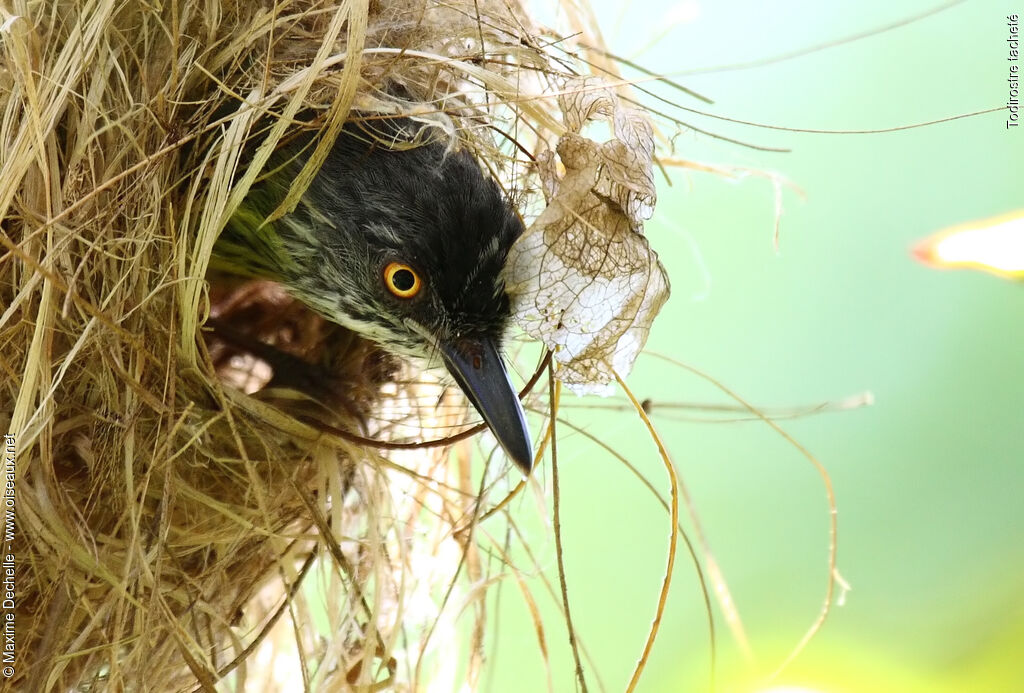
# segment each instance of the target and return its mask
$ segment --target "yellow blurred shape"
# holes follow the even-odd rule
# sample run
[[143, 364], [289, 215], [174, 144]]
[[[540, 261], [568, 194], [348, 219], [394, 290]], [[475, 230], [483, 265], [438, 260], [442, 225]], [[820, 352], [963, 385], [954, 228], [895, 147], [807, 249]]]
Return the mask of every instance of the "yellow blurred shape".
[[912, 254], [925, 265], [938, 268], [968, 268], [984, 271], [1007, 278], [1024, 279], [1024, 209], [1007, 214], [946, 229], [922, 240], [913, 247]]

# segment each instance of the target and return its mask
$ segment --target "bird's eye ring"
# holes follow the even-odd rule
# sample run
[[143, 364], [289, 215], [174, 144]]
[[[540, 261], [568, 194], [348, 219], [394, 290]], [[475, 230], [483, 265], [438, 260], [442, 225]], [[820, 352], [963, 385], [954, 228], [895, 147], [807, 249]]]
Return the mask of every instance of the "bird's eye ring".
[[390, 262], [385, 266], [383, 274], [385, 286], [391, 294], [399, 298], [408, 299], [416, 296], [422, 288], [422, 282], [417, 272], [407, 265], [399, 262]]

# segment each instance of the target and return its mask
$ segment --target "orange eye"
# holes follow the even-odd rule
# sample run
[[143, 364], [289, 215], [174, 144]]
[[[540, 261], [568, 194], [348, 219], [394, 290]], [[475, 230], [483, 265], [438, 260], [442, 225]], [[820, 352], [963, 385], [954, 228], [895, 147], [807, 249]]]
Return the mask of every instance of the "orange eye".
[[384, 269], [384, 280], [386, 288], [396, 297], [407, 299], [416, 296], [422, 287], [422, 283], [418, 274], [408, 265], [397, 262], [390, 262]]

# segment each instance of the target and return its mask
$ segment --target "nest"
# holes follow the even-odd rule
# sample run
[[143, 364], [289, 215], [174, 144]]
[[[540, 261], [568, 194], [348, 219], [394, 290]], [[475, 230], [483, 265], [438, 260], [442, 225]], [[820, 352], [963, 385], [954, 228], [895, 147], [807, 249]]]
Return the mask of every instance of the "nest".
[[[555, 101], [530, 98], [570, 71], [517, 4], [498, 0], [362, 0], [295, 0], [269, 4], [218, 0], [163, 2], [25, 2], [20, 16], [2, 10], [0, 194], [0, 367], [0, 426], [13, 435], [16, 457], [17, 666], [9, 684], [20, 690], [187, 690], [212, 687], [230, 675], [238, 689], [275, 686], [251, 654], [272, 640], [299, 655], [281, 689], [414, 688], [422, 684], [432, 648], [445, 644], [434, 614], [413, 606], [413, 594], [439, 600], [470, 543], [459, 531], [473, 517], [478, 490], [461, 456], [436, 447], [398, 456], [323, 430], [345, 431], [391, 441], [428, 438], [427, 425], [449, 430], [467, 419], [461, 399], [421, 384], [421, 378], [362, 340], [319, 319], [269, 285], [232, 282], [208, 270], [216, 237], [281, 139], [298, 128], [316, 128], [324, 137], [306, 172], [311, 176], [340, 126], [355, 113], [399, 114], [435, 123], [484, 162], [525, 210], [536, 206], [541, 187], [522, 152], [548, 148], [563, 130]], [[315, 379], [331, 386], [316, 398], [276, 382], [290, 358], [317, 366]], [[465, 649], [470, 681], [480, 673], [479, 637]], [[417, 555], [447, 556], [446, 570], [416, 570]]]

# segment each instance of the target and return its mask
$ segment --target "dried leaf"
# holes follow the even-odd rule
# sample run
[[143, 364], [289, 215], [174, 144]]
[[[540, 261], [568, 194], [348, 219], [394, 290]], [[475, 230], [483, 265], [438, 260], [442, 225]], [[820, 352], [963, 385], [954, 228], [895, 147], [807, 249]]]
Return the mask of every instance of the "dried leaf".
[[[652, 321], [669, 295], [669, 281], [659, 259], [642, 234], [643, 222], [652, 215], [656, 200], [652, 161], [654, 145], [652, 125], [640, 111], [622, 107], [614, 93], [592, 78], [567, 83], [559, 104], [569, 131], [560, 138], [555, 151], [565, 173], [559, 176], [554, 154], [548, 151], [538, 162], [548, 205], [512, 248], [506, 268], [506, 283], [513, 302], [513, 316], [522, 329], [552, 349], [559, 367], [558, 377], [576, 393], [609, 393], [614, 379], [612, 369], [625, 376], [645, 343]], [[593, 120], [609, 121], [612, 137], [607, 142], [595, 142], [580, 133]]]

